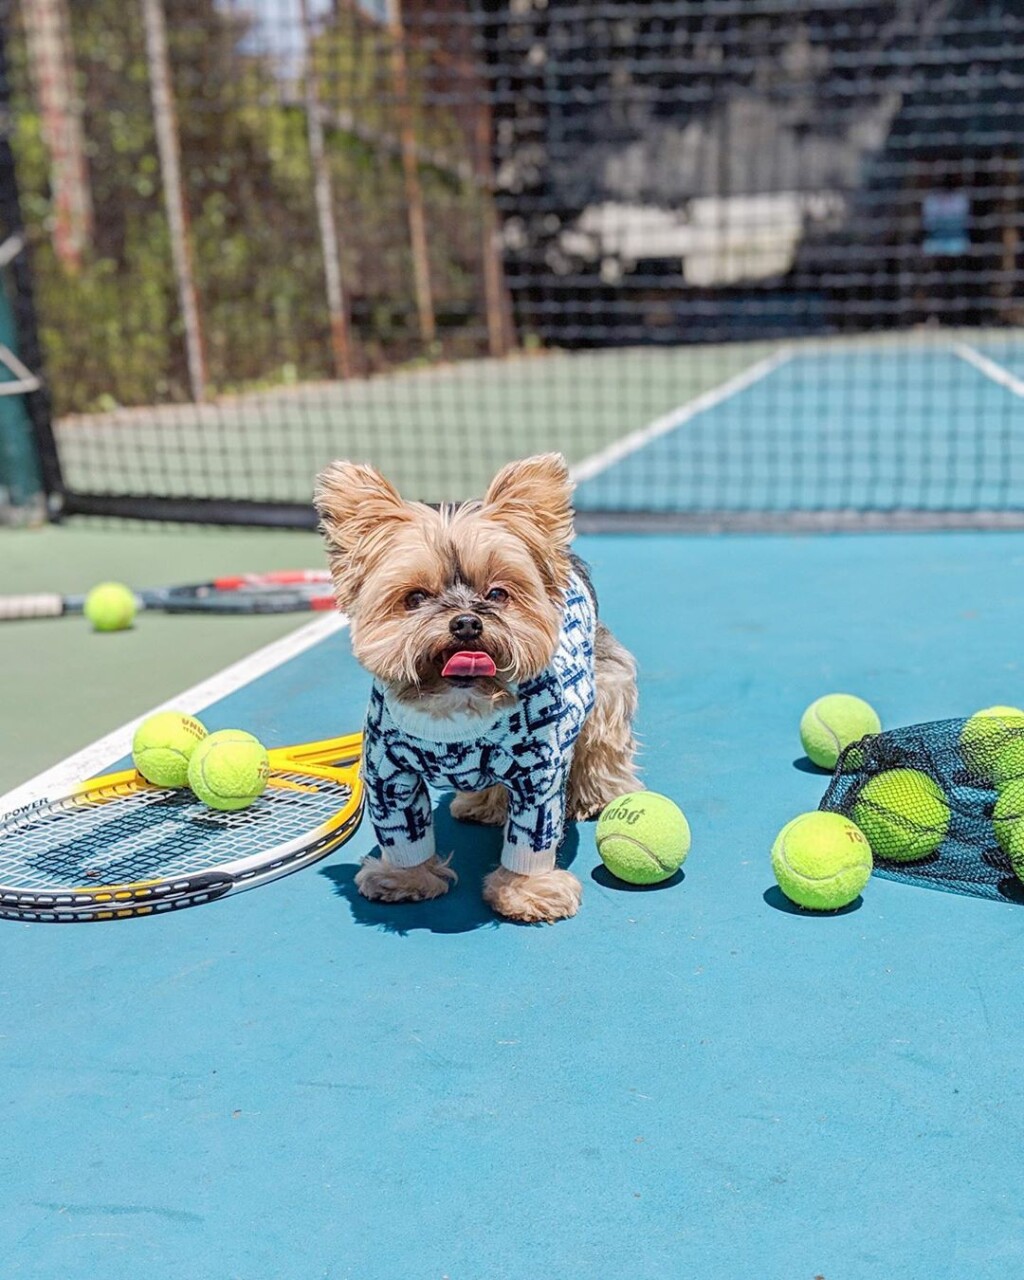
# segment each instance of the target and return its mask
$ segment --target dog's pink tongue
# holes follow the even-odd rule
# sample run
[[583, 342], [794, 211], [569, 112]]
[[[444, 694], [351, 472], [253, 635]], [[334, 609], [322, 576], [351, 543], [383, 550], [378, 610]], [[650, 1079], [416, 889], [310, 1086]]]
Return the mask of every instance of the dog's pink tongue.
[[459, 677], [493, 677], [496, 673], [496, 667], [492, 658], [486, 653], [479, 651], [459, 651], [452, 655], [445, 664], [441, 674], [444, 678]]

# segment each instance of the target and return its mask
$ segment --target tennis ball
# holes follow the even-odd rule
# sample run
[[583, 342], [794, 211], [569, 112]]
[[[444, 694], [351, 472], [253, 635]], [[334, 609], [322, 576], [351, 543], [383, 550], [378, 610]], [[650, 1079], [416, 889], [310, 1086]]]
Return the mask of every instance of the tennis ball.
[[189, 762], [195, 748], [208, 734], [200, 721], [182, 712], [170, 710], [150, 716], [139, 725], [134, 735], [132, 745], [132, 758], [138, 772], [150, 782], [163, 787], [183, 787], [187, 784]]
[[1011, 782], [1024, 778], [1024, 727], [1020, 732], [1016, 732], [1009, 740], [997, 748], [992, 759], [991, 768], [992, 780], [997, 788], [1001, 789]]
[[135, 616], [137, 605], [136, 598], [129, 588], [120, 583], [108, 582], [93, 587], [86, 596], [83, 609], [84, 614], [96, 631], [109, 632], [130, 628]]
[[961, 752], [968, 768], [976, 780], [984, 784], [992, 783], [994, 760], [1000, 749], [1013, 740], [1016, 735], [1024, 733], [1024, 710], [1008, 706], [994, 706], [975, 713], [967, 721], [961, 733], [960, 742]]
[[244, 731], [227, 729], [208, 734], [194, 749], [188, 767], [188, 782], [195, 795], [209, 807], [224, 811], [236, 811], [247, 807], [266, 789], [269, 773], [269, 763], [266, 750], [256, 737]]
[[598, 821], [596, 839], [598, 851], [605, 865], [616, 877], [630, 884], [641, 885], [654, 884], [669, 878], [681, 867], [690, 849], [691, 833], [687, 820], [681, 810], [667, 797], [647, 790], [622, 795], [605, 808]]
[[993, 826], [997, 841], [1009, 858], [1014, 871], [1020, 879], [1024, 879], [1024, 779], [1013, 780], [1000, 792], [993, 810]]
[[928, 857], [938, 849], [947, 834], [950, 820], [950, 809], [941, 787], [927, 774], [911, 768], [893, 768], [877, 774], [866, 782], [857, 796], [852, 816], [867, 838], [875, 857], [897, 862], [912, 862]]
[[876, 712], [867, 702], [853, 695], [838, 693], [823, 696], [812, 703], [804, 712], [800, 722], [800, 739], [807, 756], [819, 767], [831, 770], [835, 768], [839, 756], [845, 747], [869, 734], [881, 732], [881, 722]]
[[782, 828], [771, 850], [772, 865], [779, 886], [788, 898], [799, 906], [813, 910], [836, 910], [854, 901], [869, 881], [873, 865], [870, 844], [855, 824], [843, 815], [831, 812], [815, 811], [800, 815]]

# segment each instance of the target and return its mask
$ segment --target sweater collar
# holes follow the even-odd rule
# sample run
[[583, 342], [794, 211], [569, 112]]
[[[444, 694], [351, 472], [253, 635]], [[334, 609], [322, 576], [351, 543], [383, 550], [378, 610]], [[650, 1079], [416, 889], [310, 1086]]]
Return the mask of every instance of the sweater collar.
[[468, 742], [475, 741], [489, 734], [503, 721], [507, 719], [512, 707], [502, 708], [487, 716], [456, 714], [449, 718], [441, 718], [419, 711], [414, 707], [393, 700], [385, 688], [383, 696], [388, 713], [394, 724], [406, 735], [426, 742], [443, 743]]

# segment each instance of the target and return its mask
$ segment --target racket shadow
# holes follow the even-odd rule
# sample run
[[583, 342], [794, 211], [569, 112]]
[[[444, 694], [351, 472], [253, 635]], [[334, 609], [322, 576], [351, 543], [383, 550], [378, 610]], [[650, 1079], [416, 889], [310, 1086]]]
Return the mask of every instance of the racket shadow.
[[[449, 806], [453, 793], [446, 793], [435, 808], [434, 815], [437, 849], [453, 854], [452, 863], [460, 879], [443, 897], [422, 903], [391, 904], [372, 902], [360, 895], [355, 885], [358, 864], [343, 863], [324, 866], [319, 872], [332, 883], [336, 895], [346, 901], [356, 923], [401, 936], [422, 930], [440, 934], [456, 934], [510, 923], [495, 915], [482, 898], [482, 880], [498, 864], [502, 841], [501, 829], [455, 821], [450, 815]], [[575, 826], [569, 825], [558, 864], [567, 868], [576, 856], [578, 838]], [[379, 850], [375, 845], [370, 851], [371, 856], [379, 856]]]

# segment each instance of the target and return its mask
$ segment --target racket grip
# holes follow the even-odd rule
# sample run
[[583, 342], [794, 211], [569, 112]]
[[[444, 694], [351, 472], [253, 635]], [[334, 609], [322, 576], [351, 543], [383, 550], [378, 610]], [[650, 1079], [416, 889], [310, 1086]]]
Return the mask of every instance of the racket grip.
[[24, 595], [0, 597], [0, 621], [62, 616], [65, 610], [64, 601], [60, 595], [50, 594]]

